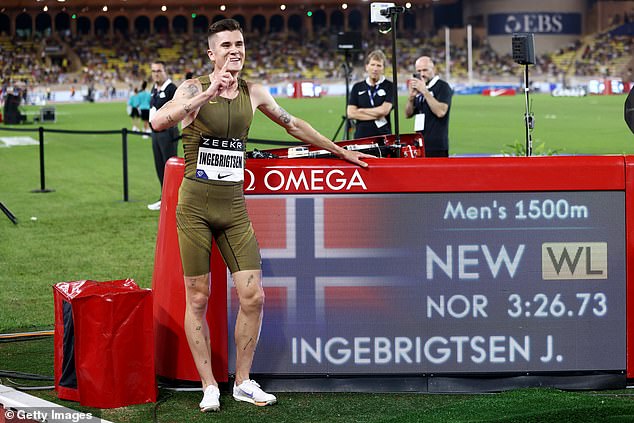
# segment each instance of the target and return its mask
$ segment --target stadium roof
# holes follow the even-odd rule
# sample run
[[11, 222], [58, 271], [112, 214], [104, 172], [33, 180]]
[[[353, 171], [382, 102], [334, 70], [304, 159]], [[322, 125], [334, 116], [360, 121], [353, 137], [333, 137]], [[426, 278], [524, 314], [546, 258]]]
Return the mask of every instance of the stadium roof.
[[[136, 8], [154, 5], [165, 5], [168, 7], [180, 7], [185, 6], [205, 8], [216, 5], [227, 5], [228, 7], [253, 6], [277, 6], [282, 4], [289, 5], [304, 6], [313, 8], [317, 8], [321, 6], [331, 6], [346, 3], [350, 6], [363, 5], [368, 7], [372, 0], [281, 0], [274, 1], [266, 0], [208, 0], [203, 4], [198, 0], [152, 0], [142, 1], [136, 0], [2, 0], [2, 7], [7, 8], [32, 8], [47, 5], [50, 7], [54, 5], [61, 5], [71, 7], [99, 7], [108, 6], [109, 8], [124, 7]], [[429, 4], [448, 4], [455, 3], [457, 0], [411, 0], [410, 2], [416, 6], [421, 6]], [[401, 5], [405, 3], [401, 1], [393, 2]]]

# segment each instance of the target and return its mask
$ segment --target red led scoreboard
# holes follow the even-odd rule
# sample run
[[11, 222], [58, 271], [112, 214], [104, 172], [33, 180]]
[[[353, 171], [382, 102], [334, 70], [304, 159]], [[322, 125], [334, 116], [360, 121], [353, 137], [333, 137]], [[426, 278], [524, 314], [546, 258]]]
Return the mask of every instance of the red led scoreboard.
[[[330, 381], [321, 388], [337, 390], [336, 379], [354, 383], [397, 375], [403, 390], [456, 391], [475, 384], [478, 389], [539, 385], [592, 388], [625, 386], [626, 378], [634, 378], [634, 337], [627, 332], [627, 321], [633, 319], [631, 285], [634, 275], [628, 259], [632, 243], [632, 158], [628, 156], [414, 159], [390, 158], [368, 160], [370, 167], [366, 170], [336, 159], [248, 159], [245, 185], [248, 207], [261, 249], [266, 301], [262, 331], [252, 373], [273, 377], [270, 386], [276, 387], [275, 378], [297, 379], [292, 389], [300, 389], [320, 379]], [[184, 298], [173, 215], [183, 168], [180, 158], [168, 162], [153, 281], [158, 374], [168, 378], [198, 380], [182, 329]], [[231, 279], [217, 253], [212, 259], [213, 305], [210, 315], [216, 376], [222, 381], [235, 370], [233, 330], [238, 303]]]

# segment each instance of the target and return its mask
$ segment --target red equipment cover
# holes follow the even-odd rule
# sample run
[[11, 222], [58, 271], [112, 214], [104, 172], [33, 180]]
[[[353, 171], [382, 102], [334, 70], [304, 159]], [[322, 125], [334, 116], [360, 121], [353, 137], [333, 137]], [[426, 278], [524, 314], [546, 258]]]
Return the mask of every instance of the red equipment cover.
[[100, 408], [111, 408], [156, 401], [157, 389], [154, 368], [154, 347], [152, 321], [152, 290], [142, 289], [131, 279], [102, 282], [86, 280], [54, 284], [55, 322], [54, 342], [55, 346], [55, 388], [60, 399], [79, 401], [84, 406]]

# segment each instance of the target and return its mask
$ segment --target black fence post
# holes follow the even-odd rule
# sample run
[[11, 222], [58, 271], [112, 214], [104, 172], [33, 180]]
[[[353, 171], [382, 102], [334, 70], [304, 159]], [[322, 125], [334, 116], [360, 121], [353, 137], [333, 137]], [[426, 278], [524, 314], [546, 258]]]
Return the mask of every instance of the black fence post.
[[122, 146], [123, 168], [123, 184], [124, 196], [123, 201], [127, 203], [129, 199], [128, 192], [128, 158], [127, 137], [128, 129], [123, 127], [122, 132]]
[[40, 179], [40, 190], [33, 190], [30, 192], [37, 193], [46, 193], [55, 191], [51, 189], [46, 189], [45, 184], [45, 172], [44, 149], [44, 128], [40, 126], [38, 129], [39, 135], [39, 145]]

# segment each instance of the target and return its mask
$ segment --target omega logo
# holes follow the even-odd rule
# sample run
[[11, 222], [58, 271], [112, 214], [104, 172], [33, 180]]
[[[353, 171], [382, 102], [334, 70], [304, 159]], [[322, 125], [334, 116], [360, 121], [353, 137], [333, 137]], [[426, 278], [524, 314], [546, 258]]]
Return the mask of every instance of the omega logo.
[[[291, 192], [300, 190], [311, 191], [346, 191], [356, 188], [367, 190], [367, 186], [358, 169], [297, 169], [282, 168], [278, 169], [267, 169], [262, 181], [267, 190], [272, 191]], [[245, 169], [245, 191], [255, 191], [256, 187], [256, 182], [254, 173], [250, 169]]]

